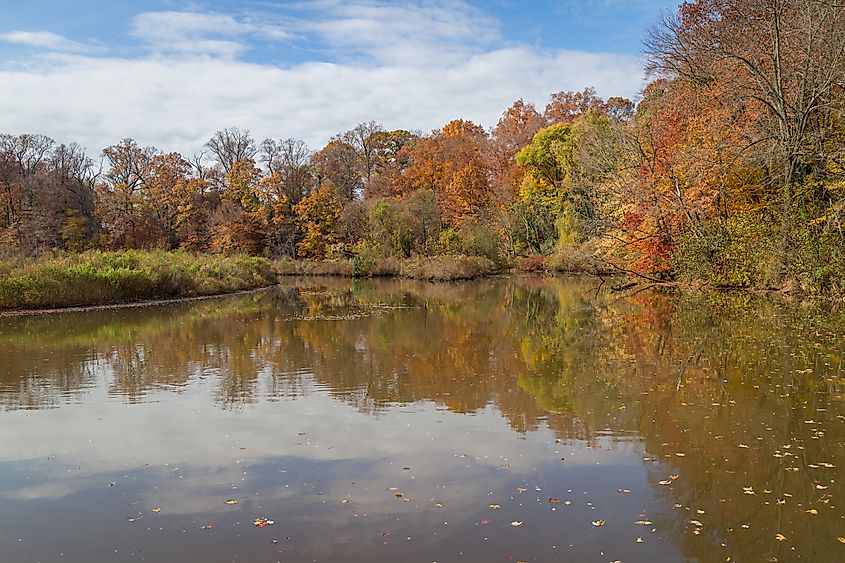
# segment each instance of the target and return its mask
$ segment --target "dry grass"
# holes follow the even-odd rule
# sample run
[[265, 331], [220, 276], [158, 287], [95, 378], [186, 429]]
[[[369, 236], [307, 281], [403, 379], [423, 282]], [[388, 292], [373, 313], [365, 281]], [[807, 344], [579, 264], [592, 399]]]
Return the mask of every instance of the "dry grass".
[[65, 254], [35, 259], [18, 259], [0, 262], [0, 309], [28, 309], [123, 303], [139, 301], [219, 294], [270, 285], [276, 281], [271, 262], [263, 258], [244, 256], [196, 255], [179, 252], [133, 251], [101, 252], [93, 251], [80, 254]]
[[281, 275], [302, 275], [360, 277], [399, 277], [437, 281], [448, 281], [472, 279], [497, 273], [499, 269], [493, 261], [483, 257], [455, 255], [429, 257], [419, 257], [402, 260], [395, 258], [362, 259], [325, 261], [304, 261], [282, 260], [276, 262], [276, 270]]

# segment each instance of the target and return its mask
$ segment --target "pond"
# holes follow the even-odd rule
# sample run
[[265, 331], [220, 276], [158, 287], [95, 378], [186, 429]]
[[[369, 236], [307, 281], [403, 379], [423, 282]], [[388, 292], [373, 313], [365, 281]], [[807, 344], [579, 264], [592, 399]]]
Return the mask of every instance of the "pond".
[[272, 290], [199, 302], [145, 308], [0, 319], [0, 561], [586, 561], [809, 561], [845, 561], [845, 488], [839, 476], [845, 464], [845, 314], [830, 303], [807, 304], [748, 294], [691, 293], [645, 290], [618, 296], [594, 280], [518, 277], [449, 284], [388, 280], [290, 279]]

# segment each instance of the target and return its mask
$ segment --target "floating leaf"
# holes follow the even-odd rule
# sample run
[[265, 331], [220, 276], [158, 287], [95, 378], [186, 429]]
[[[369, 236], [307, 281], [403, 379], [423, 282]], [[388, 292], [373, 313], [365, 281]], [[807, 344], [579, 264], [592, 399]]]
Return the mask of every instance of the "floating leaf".
[[598, 520], [592, 521], [592, 525], [596, 527], [600, 527], [605, 525], [606, 521], [604, 519], [600, 519]]
[[636, 543], [643, 543], [644, 541], [642, 537], [637, 537], [636, 539]]
[[775, 539], [778, 541], [784, 541], [787, 539], [783, 534], [779, 533], [777, 535], [776, 533]]
[[840, 543], [845, 544], [845, 537], [837, 537], [837, 541]]
[[516, 527], [522, 526], [524, 522], [522, 521], [512, 521], [510, 524], [511, 526]]
[[228, 499], [223, 502], [227, 505], [234, 505], [238, 504], [238, 500], [234, 499]]
[[490, 509], [497, 510], [501, 508], [500, 504], [490, 504], [489, 507]]
[[440, 509], [441, 509], [445, 506], [441, 503], [438, 502], [434, 504], [435, 508]]
[[266, 526], [271, 526], [276, 523], [272, 520], [268, 519], [264, 517], [256, 517], [253, 522], [255, 527], [259, 528], [263, 528]]
[[214, 525], [210, 523], [207, 523], [203, 525], [202, 524], [201, 529], [205, 530], [209, 530], [214, 528]]
[[550, 497], [548, 500], [549, 503], [561, 503], [561, 501], [560, 500], [556, 498]]
[[650, 521], [646, 520], [638, 520], [633, 523], [636, 525], [652, 525], [654, 524]]
[[159, 513], [161, 512], [161, 508], [156, 507], [151, 509], [151, 512], [155, 513]]
[[527, 491], [529, 489], [522, 487], [517, 487], [516, 490], [517, 492], [522, 493]]
[[804, 510], [806, 511], [804, 512], [812, 515], [816, 515], [818, 514], [818, 510], [813, 508], [813, 509]]

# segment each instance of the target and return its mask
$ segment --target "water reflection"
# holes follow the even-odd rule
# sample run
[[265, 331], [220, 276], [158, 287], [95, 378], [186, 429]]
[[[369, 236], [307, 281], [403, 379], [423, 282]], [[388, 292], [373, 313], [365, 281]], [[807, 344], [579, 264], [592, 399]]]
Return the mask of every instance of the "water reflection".
[[[177, 553], [188, 545], [175, 529], [199, 530], [199, 519], [224, 519], [219, 498], [242, 496], [238, 510], [245, 527], [253, 514], [272, 508], [286, 517], [285, 540], [266, 552], [243, 542], [240, 527], [202, 536], [206, 558], [233, 558], [221, 546], [237, 547], [241, 556], [333, 559], [341, 545], [348, 560], [397, 557], [425, 561], [471, 553], [478, 561], [509, 556], [548, 560], [565, 556], [579, 560], [822, 561], [845, 557], [841, 484], [835, 478], [845, 462], [845, 425], [843, 356], [845, 315], [830, 304], [796, 304], [754, 295], [641, 292], [626, 298], [604, 292], [591, 280], [517, 278], [458, 284], [426, 284], [404, 281], [291, 280], [271, 291], [185, 305], [0, 320], [0, 435], [9, 448], [0, 457], [0, 487], [8, 501], [0, 516], [16, 520], [1, 541], [27, 527], [39, 501], [61, 515], [83, 502], [97, 513], [169, 505], [152, 548], [124, 528], [105, 527], [126, 559], [137, 553]], [[55, 544], [86, 561], [99, 552], [72, 540], [82, 525], [60, 521], [52, 528]], [[7, 553], [33, 560], [46, 553], [18, 544]], [[123, 488], [118, 503], [103, 482], [107, 479]], [[437, 504], [450, 510], [451, 529], [443, 525]], [[418, 538], [414, 544], [393, 541], [398, 535]]]

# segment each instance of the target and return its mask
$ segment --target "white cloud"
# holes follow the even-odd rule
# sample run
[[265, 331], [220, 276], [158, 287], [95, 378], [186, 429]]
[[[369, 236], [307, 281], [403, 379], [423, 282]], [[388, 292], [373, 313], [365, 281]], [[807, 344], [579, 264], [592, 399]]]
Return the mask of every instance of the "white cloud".
[[11, 31], [13, 32], [0, 33], [0, 41], [53, 51], [76, 52], [91, 50], [91, 47], [84, 44], [70, 40], [58, 34], [46, 31]]
[[[245, 48], [243, 44], [232, 39], [251, 35], [273, 40], [290, 39], [292, 36], [278, 26], [246, 18], [240, 19], [227, 15], [215, 13], [164, 11], [141, 13], [132, 20], [132, 34], [140, 39], [156, 52], [173, 53], [197, 53], [233, 57]], [[218, 37], [230, 38], [223, 41]]]
[[482, 48], [500, 40], [498, 21], [464, 2], [431, 2], [423, 4], [368, 2], [346, 2], [324, 1], [309, 5], [320, 17], [296, 22], [302, 32], [315, 34], [327, 43], [352, 54], [364, 54], [382, 63], [406, 65], [415, 64], [440, 64], [480, 52]]
[[[254, 16], [239, 18], [217, 14], [166, 12], [142, 14], [133, 20], [133, 31], [151, 50], [138, 57], [104, 57], [54, 54], [0, 67], [0, 108], [4, 108], [4, 129], [11, 133], [40, 132], [63, 142], [79, 141], [92, 153], [128, 135], [142, 143], [191, 155], [218, 129], [231, 126], [250, 129], [255, 137], [299, 137], [317, 149], [333, 135], [363, 121], [376, 120], [388, 127], [427, 131], [460, 116], [490, 127], [516, 98], [524, 98], [542, 108], [552, 91], [581, 89], [592, 84], [602, 96], [634, 96], [642, 85], [642, 61], [631, 55], [543, 49], [522, 45], [506, 45], [499, 39], [497, 23], [463, 4], [388, 5], [321, 2], [307, 5], [308, 19], [289, 20], [283, 27], [280, 14], [270, 13], [262, 23]], [[282, 68], [274, 64], [246, 62], [237, 58], [246, 40], [258, 35], [280, 39], [290, 35], [318, 35], [331, 52], [349, 53], [347, 57], [334, 57], [337, 62], [306, 62]]]

